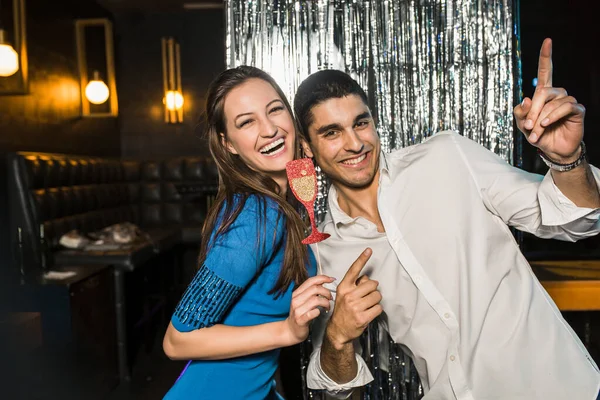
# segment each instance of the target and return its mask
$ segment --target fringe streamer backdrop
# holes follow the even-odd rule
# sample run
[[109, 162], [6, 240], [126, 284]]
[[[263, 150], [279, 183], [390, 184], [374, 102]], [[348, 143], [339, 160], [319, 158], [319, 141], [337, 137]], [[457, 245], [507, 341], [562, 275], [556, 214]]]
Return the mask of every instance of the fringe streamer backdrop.
[[[438, 131], [451, 129], [478, 142], [498, 154], [508, 162], [513, 164], [513, 104], [520, 96], [520, 67], [518, 41], [518, 0], [373, 0], [315, 0], [311, 1], [273, 0], [225, 0], [227, 66], [252, 65], [269, 72], [277, 81], [292, 103], [296, 87], [310, 74], [320, 69], [341, 69], [354, 77], [369, 94], [371, 109], [376, 119], [383, 150], [387, 152], [421, 142]], [[414, 367], [398, 346], [378, 339], [379, 333], [376, 324], [362, 338], [365, 357], [375, 372], [375, 381], [364, 390], [363, 399], [418, 399], [423, 395]], [[323, 215], [326, 208], [326, 182], [322, 175], [319, 179], [320, 192], [315, 207], [317, 214]], [[304, 398], [322, 398], [320, 393], [306, 392]], [[308, 358], [304, 355], [303, 376]]]

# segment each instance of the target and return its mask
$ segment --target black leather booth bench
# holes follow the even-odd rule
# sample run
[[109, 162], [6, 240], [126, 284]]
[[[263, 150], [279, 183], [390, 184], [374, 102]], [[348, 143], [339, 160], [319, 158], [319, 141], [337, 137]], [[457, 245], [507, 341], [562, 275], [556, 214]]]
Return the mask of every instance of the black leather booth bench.
[[[31, 276], [42, 273], [42, 265], [52, 266], [109, 265], [113, 267], [119, 373], [121, 380], [130, 380], [130, 369], [128, 364], [124, 274], [136, 270], [155, 257], [170, 250], [177, 244], [199, 244], [202, 225], [208, 208], [216, 193], [218, 181], [216, 167], [210, 157], [182, 157], [164, 160], [127, 160], [60, 154], [18, 152], [7, 155], [9, 217], [9, 232], [15, 263], [13, 267], [20, 275]], [[120, 222], [131, 222], [141, 227], [149, 239], [124, 249], [105, 251], [68, 250], [60, 247], [58, 241], [63, 234], [76, 228], [86, 234]], [[42, 245], [40, 236], [41, 226], [44, 230], [46, 246]], [[18, 237], [19, 229], [21, 233], [20, 244]]]

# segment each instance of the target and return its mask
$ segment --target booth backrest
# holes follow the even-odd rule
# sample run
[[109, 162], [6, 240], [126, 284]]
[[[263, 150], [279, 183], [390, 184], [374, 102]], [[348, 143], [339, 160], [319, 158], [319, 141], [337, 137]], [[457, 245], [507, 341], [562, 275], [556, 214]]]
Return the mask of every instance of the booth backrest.
[[[161, 226], [175, 224], [184, 227], [196, 227], [201, 226], [206, 216], [207, 206], [216, 192], [218, 177], [216, 167], [211, 158], [187, 157], [160, 161], [143, 161], [140, 166], [140, 179], [141, 223], [145, 226]], [[185, 194], [193, 188], [196, 193]]]
[[[39, 262], [41, 253], [40, 229], [43, 224], [46, 240], [50, 248], [57, 248], [60, 237], [70, 230], [77, 229], [83, 232], [91, 232], [119, 222], [132, 222], [142, 227], [151, 226], [177, 225], [186, 228], [199, 229], [206, 214], [206, 208], [217, 189], [217, 172], [211, 158], [187, 157], [157, 161], [124, 160], [60, 154], [19, 152], [8, 155], [8, 190], [10, 221], [9, 233], [13, 250], [17, 248], [17, 229], [21, 229], [25, 254], [31, 258], [25, 262]], [[194, 196], [181, 195], [188, 188], [193, 188]]]

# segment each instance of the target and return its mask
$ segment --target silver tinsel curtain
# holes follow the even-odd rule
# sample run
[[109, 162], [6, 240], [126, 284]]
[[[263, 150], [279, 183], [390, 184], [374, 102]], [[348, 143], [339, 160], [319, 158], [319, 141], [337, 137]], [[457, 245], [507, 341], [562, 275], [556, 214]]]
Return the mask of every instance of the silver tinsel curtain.
[[[311, 1], [275, 0], [225, 0], [226, 21], [226, 66], [251, 65], [264, 69], [276, 79], [291, 101], [298, 85], [310, 74], [321, 69], [340, 69], [350, 74], [368, 91], [384, 152], [418, 143], [441, 130], [451, 129], [480, 143], [498, 154], [509, 163], [513, 163], [513, 130], [512, 107], [520, 92], [517, 23], [514, 13], [516, 0], [315, 0]], [[375, 372], [376, 380], [363, 393], [363, 399], [416, 399], [423, 396], [418, 379], [409, 359], [391, 342], [389, 352], [383, 350], [375, 326], [362, 338], [366, 358]], [[326, 206], [325, 181], [320, 177], [320, 193], [315, 210], [323, 215]], [[319, 394], [307, 393], [305, 397], [317, 398]], [[380, 365], [385, 365], [385, 372], [379, 370]]]
[[514, 24], [512, 0], [427, 0], [367, 1], [323, 0], [309, 1], [227, 0], [226, 4], [227, 22], [227, 66], [252, 65], [263, 69], [273, 75], [292, 101], [296, 86], [310, 74], [321, 69], [333, 68], [347, 71], [370, 93], [384, 152], [416, 143], [440, 130], [453, 129], [491, 149], [512, 163], [513, 145], [512, 107], [515, 90], [513, 75], [514, 52], [513, 39]]

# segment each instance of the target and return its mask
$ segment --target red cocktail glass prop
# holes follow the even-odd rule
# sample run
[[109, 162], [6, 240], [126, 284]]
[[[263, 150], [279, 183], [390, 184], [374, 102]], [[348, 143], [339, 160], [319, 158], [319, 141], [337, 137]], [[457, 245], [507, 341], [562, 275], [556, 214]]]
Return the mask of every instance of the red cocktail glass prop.
[[316, 224], [314, 212], [314, 204], [317, 194], [317, 181], [316, 172], [312, 160], [307, 158], [290, 161], [286, 165], [286, 170], [290, 187], [294, 195], [304, 206], [308, 212], [311, 224], [311, 234], [301, 242], [304, 244], [311, 244], [319, 242], [329, 237], [330, 235], [318, 231]]

